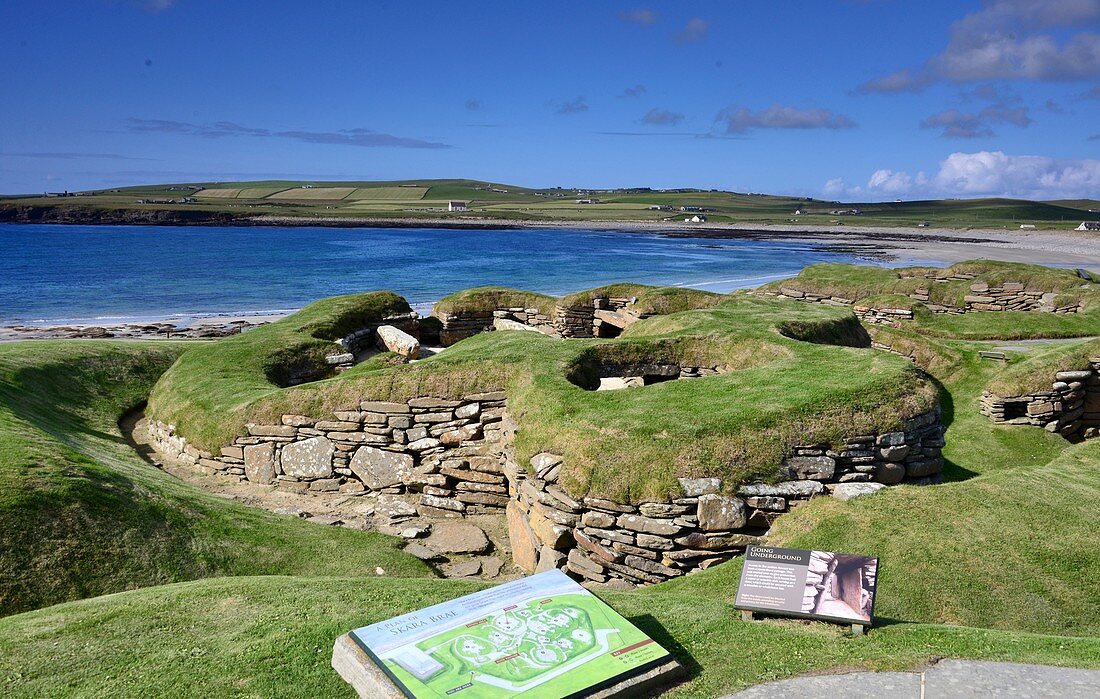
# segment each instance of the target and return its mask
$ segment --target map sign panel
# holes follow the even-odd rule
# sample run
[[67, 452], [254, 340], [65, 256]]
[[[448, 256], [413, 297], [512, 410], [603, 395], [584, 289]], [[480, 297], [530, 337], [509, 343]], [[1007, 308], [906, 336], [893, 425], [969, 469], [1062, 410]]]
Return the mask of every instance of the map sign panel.
[[668, 652], [590, 592], [558, 570], [552, 570], [352, 631], [351, 638], [377, 663], [407, 696], [415, 698], [495, 699], [499, 698], [550, 699], [574, 696], [645, 671], [670, 659]]
[[770, 547], [748, 546], [734, 605], [738, 609], [868, 625], [872, 622], [879, 559], [862, 555]]

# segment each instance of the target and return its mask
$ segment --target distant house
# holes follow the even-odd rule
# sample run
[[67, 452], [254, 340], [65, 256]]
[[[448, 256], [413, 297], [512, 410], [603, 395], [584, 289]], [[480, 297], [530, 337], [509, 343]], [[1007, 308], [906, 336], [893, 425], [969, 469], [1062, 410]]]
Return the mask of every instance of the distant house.
[[599, 199], [583, 198], [585, 199], [578, 199], [574, 202], [578, 204], [590, 205], [597, 204], [601, 203]]
[[707, 221], [707, 216], [697, 214], [690, 217], [684, 218], [684, 222], [697, 223], [703, 223]]
[[1036, 228], [1037, 227], [1033, 224], [1022, 224], [1018, 227], [1022, 230], [1031, 230]]
[[467, 201], [449, 201], [448, 206], [448, 212], [464, 212], [468, 211]]
[[807, 213], [801, 208], [798, 208], [794, 213], [795, 216], [804, 215]]
[[1100, 222], [1096, 221], [1083, 221], [1075, 230], [1082, 231], [1100, 231]]
[[918, 227], [927, 227], [929, 226], [929, 222], [927, 221], [922, 221], [917, 224]]

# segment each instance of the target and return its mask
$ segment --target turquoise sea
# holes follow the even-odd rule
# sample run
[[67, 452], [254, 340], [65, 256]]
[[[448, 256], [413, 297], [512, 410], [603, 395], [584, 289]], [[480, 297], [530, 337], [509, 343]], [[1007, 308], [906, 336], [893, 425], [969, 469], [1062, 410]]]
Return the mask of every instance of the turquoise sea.
[[559, 294], [619, 281], [688, 286], [717, 291], [753, 286], [794, 274], [808, 264], [824, 261], [854, 261], [854, 256], [794, 242], [666, 237], [662, 235], [584, 230], [468, 230], [416, 228], [105, 226], [0, 224], [0, 324], [143, 320], [288, 311], [325, 296], [382, 289], [397, 291], [420, 309], [453, 291], [475, 286], [500, 285]]

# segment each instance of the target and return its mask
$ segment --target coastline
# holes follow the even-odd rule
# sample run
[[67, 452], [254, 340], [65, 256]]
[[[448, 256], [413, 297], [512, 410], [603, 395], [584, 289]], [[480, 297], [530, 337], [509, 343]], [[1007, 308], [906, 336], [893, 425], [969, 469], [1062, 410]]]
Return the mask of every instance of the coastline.
[[[919, 262], [946, 266], [955, 262], [978, 258], [1091, 269], [1100, 269], [1100, 234], [1070, 231], [1008, 231], [1001, 229], [945, 229], [841, 226], [821, 227], [768, 224], [691, 224], [671, 222], [608, 221], [548, 222], [514, 221], [403, 219], [317, 219], [298, 217], [257, 217], [249, 221], [218, 222], [218, 225], [293, 226], [334, 226], [364, 228], [424, 228], [529, 230], [578, 229], [608, 232], [653, 234], [675, 238], [728, 239], [787, 242], [813, 245], [828, 251], [848, 254], [889, 266], [902, 266]], [[0, 342], [39, 339], [209, 339], [227, 336], [285, 317], [297, 308], [271, 312], [205, 313], [57, 321], [27, 322], [0, 326]], [[726, 293], [734, 289], [755, 287], [770, 280], [761, 277], [715, 280], [683, 285]], [[417, 304], [417, 310], [429, 309], [431, 304]], [[189, 221], [179, 225], [196, 225]]]

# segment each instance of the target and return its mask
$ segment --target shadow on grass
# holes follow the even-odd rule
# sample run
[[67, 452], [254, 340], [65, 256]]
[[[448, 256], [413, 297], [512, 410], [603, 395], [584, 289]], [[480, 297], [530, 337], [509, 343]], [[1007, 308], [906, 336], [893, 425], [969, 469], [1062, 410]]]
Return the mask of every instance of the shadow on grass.
[[[929, 380], [936, 386], [940, 399], [941, 417], [945, 430], [953, 424], [955, 417], [956, 409], [954, 398], [950, 392], [938, 378], [929, 375]], [[963, 467], [949, 459], [944, 459], [943, 482], [958, 482], [967, 480], [979, 474]]]
[[[685, 675], [678, 681], [686, 681], [697, 677], [702, 671], [702, 667], [691, 655], [653, 616], [646, 614], [629, 618], [627, 619], [664, 648], [681, 663], [685, 670]], [[658, 690], [639, 695], [647, 697], [654, 696], [662, 692]]]

